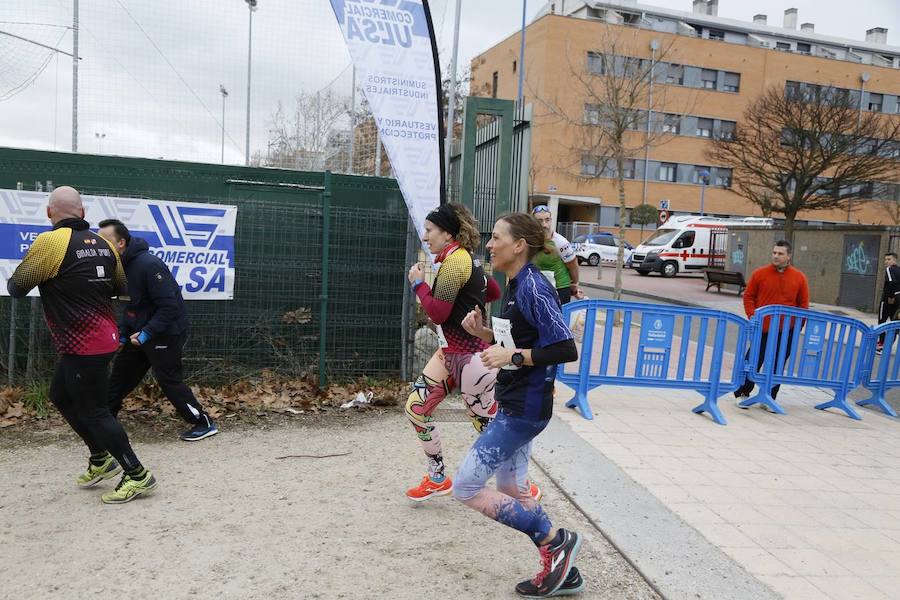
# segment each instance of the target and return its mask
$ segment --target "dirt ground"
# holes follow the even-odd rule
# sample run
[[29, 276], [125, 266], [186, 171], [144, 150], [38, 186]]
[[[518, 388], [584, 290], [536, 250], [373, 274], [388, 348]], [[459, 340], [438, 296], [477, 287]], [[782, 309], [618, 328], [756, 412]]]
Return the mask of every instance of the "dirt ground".
[[[120, 506], [101, 505], [99, 495], [116, 484], [112, 479], [90, 490], [77, 489], [73, 479], [85, 465], [85, 449], [63, 426], [28, 434], [3, 429], [0, 437], [0, 597], [12, 599], [105, 598], [124, 593], [130, 598], [333, 599], [379, 598], [514, 599], [513, 585], [538, 570], [537, 553], [528, 539], [445, 497], [414, 505], [403, 494], [423, 473], [423, 459], [417, 439], [400, 411], [394, 409], [233, 427], [224, 424], [220, 435], [192, 445], [175, 439], [176, 429], [134, 431], [136, 451], [161, 482], [154, 495]], [[654, 592], [534, 465], [531, 477], [545, 489], [544, 506], [555, 523], [582, 532], [586, 541], [577, 563], [589, 585], [582, 597], [621, 600], [658, 598]], [[446, 458], [452, 471], [476, 436], [468, 423], [458, 419], [442, 427]], [[284, 455], [346, 453], [346, 457], [277, 459]]]

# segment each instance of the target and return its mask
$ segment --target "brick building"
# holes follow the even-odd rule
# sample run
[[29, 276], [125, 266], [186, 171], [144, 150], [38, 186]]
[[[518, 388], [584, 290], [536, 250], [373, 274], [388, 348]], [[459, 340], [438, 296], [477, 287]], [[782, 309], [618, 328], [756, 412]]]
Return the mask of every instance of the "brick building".
[[[760, 216], [760, 209], [730, 190], [730, 165], [711, 165], [704, 154], [711, 137], [730, 134], [750, 101], [770, 86], [784, 88], [826, 85], [847, 89], [863, 111], [885, 113], [885, 118], [900, 119], [900, 47], [887, 45], [887, 30], [878, 26], [865, 32], [865, 40], [850, 40], [816, 33], [812, 22], [797, 26], [797, 9], [786, 9], [781, 26], [770, 24], [766, 15], [756, 15], [752, 23], [719, 17], [717, 0], [694, 0], [691, 12], [648, 6], [627, 0], [609, 1], [557, 0], [546, 5], [526, 30], [525, 103], [535, 105], [532, 138], [532, 199], [558, 205], [558, 222], [596, 222], [605, 227], [617, 226], [617, 198], [613, 178], [596, 176], [603, 167], [592, 163], [590, 155], [563, 165], [558, 158], [573, 151], [578, 142], [552, 125], [539, 100], [551, 98], [574, 113], [584, 109], [588, 120], [590, 108], [579, 94], [578, 69], [592, 70], [591, 54], [598, 51], [598, 39], [611, 33], [631, 42], [630, 58], [657, 60], [653, 85], [665, 86], [666, 103], [672, 105], [672, 114], [663, 106], [650, 111], [650, 126], [667, 128], [669, 140], [627, 163], [626, 197], [629, 208], [645, 199], [654, 207], [667, 198], [674, 214], [698, 214], [702, 189], [697, 175], [703, 168], [711, 173], [704, 204], [706, 214], [725, 216]], [[518, 32], [476, 57], [472, 63], [472, 94], [516, 99], [520, 40]], [[852, 213], [844, 209], [801, 214], [800, 221], [892, 224], [881, 200], [856, 204]], [[888, 201], [900, 201], [900, 186], [887, 186]], [[665, 56], [659, 60], [650, 44], [665, 49]]]

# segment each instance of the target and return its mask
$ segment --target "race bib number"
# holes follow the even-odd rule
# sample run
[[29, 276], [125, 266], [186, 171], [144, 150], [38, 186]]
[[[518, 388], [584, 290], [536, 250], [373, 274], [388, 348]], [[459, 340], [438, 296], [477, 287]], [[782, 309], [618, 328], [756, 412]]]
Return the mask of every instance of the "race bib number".
[[449, 345], [446, 338], [440, 325], [435, 325], [437, 337], [438, 337], [439, 347], [443, 349], [448, 347]]
[[[515, 349], [516, 345], [513, 339], [510, 320], [496, 317], [492, 317], [492, 326], [494, 337], [497, 343], [503, 347], [508, 349], [510, 348]], [[510, 364], [500, 368], [506, 370], [517, 370], [520, 368]]]

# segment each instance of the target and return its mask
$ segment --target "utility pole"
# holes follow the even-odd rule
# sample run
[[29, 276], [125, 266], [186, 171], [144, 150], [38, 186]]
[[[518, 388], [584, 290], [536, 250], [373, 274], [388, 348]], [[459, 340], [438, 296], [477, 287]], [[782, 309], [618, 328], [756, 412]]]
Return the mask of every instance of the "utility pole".
[[354, 63], [352, 70], [351, 108], [350, 119], [350, 134], [348, 156], [348, 173], [353, 173], [353, 167], [355, 143], [355, 127], [356, 105], [356, 68]]
[[523, 109], [524, 80], [525, 64], [524, 65], [525, 51], [526, 23], [527, 0], [523, 0], [522, 13], [522, 20], [520, 36], [520, 49], [518, 69], [519, 69], [518, 89], [517, 98], [517, 106], [519, 110]]
[[72, 112], [72, 153], [78, 152], [78, 77], [79, 43], [79, 0], [73, 0], [73, 69]]
[[228, 96], [228, 92], [221, 83], [220, 86], [220, 93], [222, 96], [222, 112], [221, 135], [221, 164], [224, 164], [224, 156], [225, 134], [225, 100]]
[[250, 162], [250, 134], [251, 96], [251, 78], [252, 56], [252, 17], [257, 8], [257, 0], [244, 0], [248, 4], [249, 12], [248, 54], [247, 73], [247, 88], [246, 111], [246, 128], [245, 151], [245, 165], [249, 166]]
[[448, 94], [448, 111], [445, 152], [444, 160], [445, 172], [449, 182], [450, 165], [455, 131], [454, 130], [457, 77], [457, 67], [459, 40], [461, 7], [461, 0], [456, 0], [455, 15], [455, 21], [453, 39], [453, 49], [451, 57], [450, 74], [450, 80]]

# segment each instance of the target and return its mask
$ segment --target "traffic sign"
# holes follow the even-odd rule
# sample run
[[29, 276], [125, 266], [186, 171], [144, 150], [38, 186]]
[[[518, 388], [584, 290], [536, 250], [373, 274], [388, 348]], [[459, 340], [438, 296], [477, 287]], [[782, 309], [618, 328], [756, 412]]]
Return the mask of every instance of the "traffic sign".
[[659, 209], [662, 210], [668, 211], [670, 207], [669, 204], [669, 200], [667, 199], [661, 199], [659, 202]]
[[668, 210], [659, 210], [658, 215], [658, 224], [660, 225], [664, 224], [669, 220], [670, 214]]

